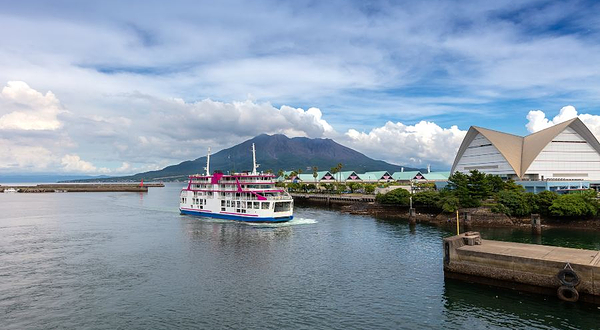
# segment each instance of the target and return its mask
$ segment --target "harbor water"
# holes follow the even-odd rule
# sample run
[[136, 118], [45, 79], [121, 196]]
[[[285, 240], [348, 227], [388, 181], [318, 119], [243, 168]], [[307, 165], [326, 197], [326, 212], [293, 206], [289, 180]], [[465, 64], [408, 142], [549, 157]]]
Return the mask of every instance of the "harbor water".
[[[407, 222], [344, 214], [319, 208], [296, 208], [294, 221], [277, 224], [255, 224], [199, 218], [178, 214], [179, 190], [183, 184], [168, 184], [163, 188], [151, 188], [148, 193], [105, 192], [87, 193], [0, 194], [0, 329], [443, 329], [490, 329], [501, 328], [524, 329], [600, 329], [600, 308], [594, 305], [561, 303], [557, 298], [516, 292], [443, 279], [442, 238], [453, 234], [452, 229], [423, 225], [409, 226]], [[483, 238], [600, 250], [600, 233], [563, 229], [545, 230], [541, 237], [532, 236], [529, 230], [475, 228], [482, 232]]]

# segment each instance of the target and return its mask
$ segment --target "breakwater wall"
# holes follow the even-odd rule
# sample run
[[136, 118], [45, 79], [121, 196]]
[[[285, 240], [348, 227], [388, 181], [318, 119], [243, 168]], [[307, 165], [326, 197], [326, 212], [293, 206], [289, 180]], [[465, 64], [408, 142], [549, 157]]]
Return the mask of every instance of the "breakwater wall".
[[160, 183], [152, 183], [140, 185], [141, 184], [128, 184], [124, 183], [122, 184], [43, 184], [32, 186], [20, 186], [12, 185], [0, 186], [0, 191], [5, 193], [10, 192], [27, 193], [38, 193], [71, 192], [147, 192], [149, 187], [164, 187], [164, 184]]
[[296, 203], [304, 204], [308, 204], [312, 203], [328, 205], [337, 204], [370, 203], [375, 202], [375, 195], [339, 195], [317, 194], [312, 194], [290, 193]]
[[446, 278], [458, 279], [464, 281], [508, 288], [516, 290], [557, 296], [561, 299], [570, 302], [583, 301], [591, 303], [600, 304], [600, 251], [567, 248], [530, 244], [482, 240], [478, 233], [469, 232], [443, 239], [444, 263], [444, 273]]

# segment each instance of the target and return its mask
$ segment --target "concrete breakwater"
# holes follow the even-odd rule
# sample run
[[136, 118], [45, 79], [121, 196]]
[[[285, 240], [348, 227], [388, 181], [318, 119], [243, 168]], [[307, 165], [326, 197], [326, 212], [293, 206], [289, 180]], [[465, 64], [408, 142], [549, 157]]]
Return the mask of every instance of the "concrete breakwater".
[[375, 202], [375, 195], [339, 195], [317, 194], [290, 193], [296, 202], [305, 203], [311, 203], [311, 202], [323, 204], [349, 204], [363, 202]]
[[516, 290], [557, 296], [562, 300], [574, 302], [579, 300], [596, 304], [600, 304], [600, 251], [518, 243], [483, 240], [479, 237], [479, 233], [469, 232], [443, 239], [444, 263], [444, 271], [445, 277], [470, 282], [508, 288]]
[[0, 186], [0, 191], [5, 193], [9, 192], [27, 193], [43, 193], [66, 192], [147, 192], [149, 187], [164, 187], [164, 184], [160, 183], [151, 183], [142, 185], [134, 183], [128, 184], [129, 183], [109, 184], [43, 184], [32, 186], [18, 186], [14, 185]]

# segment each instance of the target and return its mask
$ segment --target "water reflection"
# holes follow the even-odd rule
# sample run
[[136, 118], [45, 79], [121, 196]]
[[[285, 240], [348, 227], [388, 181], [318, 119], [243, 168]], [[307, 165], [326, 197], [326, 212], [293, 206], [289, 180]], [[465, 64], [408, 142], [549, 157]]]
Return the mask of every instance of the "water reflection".
[[195, 240], [199, 240], [206, 241], [226, 247], [231, 247], [245, 249], [257, 245], [269, 245], [273, 240], [288, 237], [293, 233], [290, 226], [284, 227], [253, 226], [240, 222], [225, 220], [215, 220], [207, 218], [197, 217], [186, 217], [182, 222], [183, 228], [189, 237]]
[[554, 297], [525, 293], [516, 292], [511, 290], [496, 288], [478, 284], [469, 284], [457, 280], [445, 279], [443, 296], [444, 300], [444, 322], [448, 328], [467, 324], [475, 325], [479, 328], [499, 327], [504, 328], [550, 328], [573, 329], [598, 329], [600, 318], [589, 317], [599, 312], [596, 306], [585, 304], [571, 304], [563, 302]]

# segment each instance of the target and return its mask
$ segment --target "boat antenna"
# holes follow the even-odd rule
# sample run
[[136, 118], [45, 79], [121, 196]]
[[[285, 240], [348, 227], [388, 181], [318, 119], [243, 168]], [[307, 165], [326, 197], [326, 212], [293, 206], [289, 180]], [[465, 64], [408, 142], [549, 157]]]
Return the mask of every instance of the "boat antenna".
[[205, 169], [206, 170], [206, 174], [207, 176], [210, 175], [210, 154], [211, 150], [209, 146], [208, 148], [207, 157], [207, 161]]
[[256, 158], [255, 145], [256, 144], [252, 143], [252, 147], [253, 163], [253, 169], [252, 174], [255, 175], [257, 174], [257, 169], [259, 166], [260, 165], [256, 163]]

